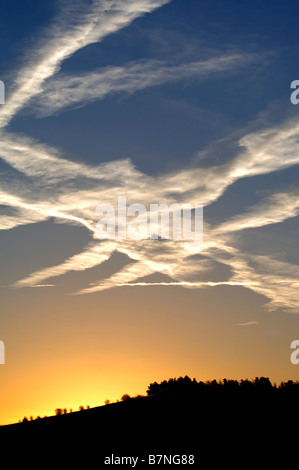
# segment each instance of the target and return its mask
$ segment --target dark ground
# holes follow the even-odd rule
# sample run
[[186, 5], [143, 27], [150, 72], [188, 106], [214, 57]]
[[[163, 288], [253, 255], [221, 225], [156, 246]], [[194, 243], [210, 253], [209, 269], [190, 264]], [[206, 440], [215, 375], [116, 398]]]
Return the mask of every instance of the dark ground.
[[[50, 466], [58, 469], [64, 468], [133, 468], [125, 465], [104, 465], [104, 459], [108, 456], [139, 456], [139, 461], [135, 468], [217, 468], [224, 465], [228, 468], [269, 468], [273, 466], [284, 468], [297, 463], [298, 455], [298, 443], [297, 430], [299, 426], [298, 401], [299, 393], [274, 393], [271, 391], [259, 393], [223, 393], [209, 392], [196, 397], [179, 396], [149, 397], [136, 398], [113, 404], [90, 409], [7, 426], [0, 427], [0, 446], [2, 459], [8, 457], [9, 465], [5, 468], [16, 468], [20, 465], [41, 469]], [[173, 464], [147, 465], [148, 454], [195, 455], [195, 464]]]

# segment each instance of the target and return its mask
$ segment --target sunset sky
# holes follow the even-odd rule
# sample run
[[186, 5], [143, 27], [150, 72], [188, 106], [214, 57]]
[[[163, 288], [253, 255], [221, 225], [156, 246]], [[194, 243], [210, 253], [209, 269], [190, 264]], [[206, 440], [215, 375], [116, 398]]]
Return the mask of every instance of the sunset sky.
[[[290, 363], [290, 341], [299, 338], [299, 259], [298, 240], [299, 218], [299, 106], [291, 104], [291, 82], [299, 78], [299, 53], [297, 3], [293, 0], [198, 0], [2, 0], [0, 19], [0, 78], [6, 85], [6, 103], [0, 106], [0, 284], [1, 306], [0, 339], [5, 343], [5, 364], [0, 366], [0, 425], [31, 416], [53, 415], [56, 407], [78, 409], [79, 405], [101, 406], [107, 398], [114, 402], [125, 393], [144, 394], [150, 382], [187, 375], [198, 380], [267, 376], [273, 383], [298, 378], [299, 367]], [[98, 220], [95, 207], [106, 202], [117, 208], [117, 196], [126, 196], [128, 204], [203, 204], [203, 244], [191, 246], [184, 240], [98, 240], [95, 231]]]

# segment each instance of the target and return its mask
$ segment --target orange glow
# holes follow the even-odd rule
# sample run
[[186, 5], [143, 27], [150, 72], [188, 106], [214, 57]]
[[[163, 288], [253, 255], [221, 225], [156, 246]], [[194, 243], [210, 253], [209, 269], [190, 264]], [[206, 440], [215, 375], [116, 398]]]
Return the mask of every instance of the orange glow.
[[[14, 312], [4, 326], [3, 332], [6, 348], [6, 364], [0, 366], [1, 380], [1, 424], [16, 422], [23, 417], [53, 415], [57, 407], [78, 410], [80, 405], [99, 406], [108, 398], [113, 403], [125, 393], [130, 395], [145, 394], [147, 387], [151, 382], [187, 375], [198, 380], [230, 378], [253, 378], [261, 375], [268, 376], [272, 382], [296, 378], [296, 368], [289, 362], [288, 335], [284, 334], [279, 315], [265, 313], [258, 304], [260, 300], [253, 294], [243, 289], [242, 298], [247, 295], [250, 300], [247, 306], [238, 301], [239, 287], [229, 288], [234, 298], [233, 310], [227, 288], [212, 288], [203, 292], [174, 287], [170, 288], [152, 287], [133, 289], [129, 287], [103, 293], [92, 296], [67, 297], [34, 290], [30, 298], [22, 294], [13, 302]], [[259, 324], [241, 328], [236, 325], [250, 317], [255, 302], [261, 319]], [[280, 329], [280, 342], [275, 338], [275, 328]], [[22, 307], [22, 314], [16, 323], [15, 314]]]

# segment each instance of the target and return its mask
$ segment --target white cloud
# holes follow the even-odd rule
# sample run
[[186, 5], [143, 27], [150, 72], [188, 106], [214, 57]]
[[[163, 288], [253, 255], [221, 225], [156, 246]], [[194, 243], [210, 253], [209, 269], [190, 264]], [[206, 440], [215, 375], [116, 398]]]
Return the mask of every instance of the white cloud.
[[259, 227], [282, 222], [287, 219], [299, 215], [299, 191], [291, 190], [288, 192], [282, 192], [274, 194], [252, 207], [247, 211], [242, 214], [238, 215], [217, 227], [215, 231], [217, 233], [222, 233], [242, 230], [248, 228], [252, 228]]
[[188, 281], [168, 282], [162, 281], [160, 282], [144, 282], [128, 283], [130, 282], [120, 284], [116, 284], [116, 286], [129, 286], [133, 287], [138, 286], [173, 286], [194, 287], [198, 288], [203, 287], [212, 287], [225, 285], [226, 286], [241, 286], [250, 287], [251, 283], [249, 282], [237, 282], [229, 281], [213, 282], [209, 281], [205, 282], [192, 282]]
[[15, 81], [15, 90], [0, 111], [0, 127], [6, 126], [17, 112], [34, 96], [42, 91], [42, 84], [59, 70], [61, 63], [72, 55], [78, 50], [90, 44], [98, 42], [108, 35], [117, 31], [126, 26], [140, 16], [166, 4], [170, 0], [125, 0], [92, 0], [87, 9], [85, 3], [76, 0], [63, 2], [63, 7], [60, 14], [37, 42], [37, 47], [26, 56], [26, 64], [19, 72]]
[[33, 110], [37, 110], [38, 116], [44, 117], [68, 108], [84, 106], [98, 99], [102, 99], [109, 94], [123, 92], [132, 93], [145, 88], [186, 79], [202, 80], [214, 74], [242, 67], [257, 59], [255, 55], [234, 53], [211, 58], [206, 60], [170, 66], [159, 61], [143, 61], [131, 63], [121, 67], [108, 67], [73, 76], [62, 74], [47, 81], [42, 92], [36, 98], [35, 102], [31, 103]]
[[[29, 176], [35, 183], [32, 193], [23, 194], [14, 189], [14, 194], [2, 193], [2, 202], [20, 210], [20, 217], [0, 217], [1, 228], [7, 228], [22, 223], [29, 223], [53, 216], [68, 223], [73, 222], [81, 223], [93, 233], [96, 221], [95, 208], [101, 202], [116, 203], [116, 194], [127, 194], [127, 203], [141, 202], [148, 206], [151, 202], [168, 203], [202, 202], [206, 205], [218, 199], [228, 186], [245, 174], [241, 169], [252, 168], [255, 156], [251, 142], [260, 140], [257, 133], [243, 139], [253, 154], [246, 154], [247, 159], [241, 158], [245, 150], [225, 164], [208, 168], [191, 168], [165, 174], [154, 178], [137, 171], [129, 160], [117, 161], [92, 167], [63, 160], [53, 151], [49, 154], [47, 148], [40, 146], [33, 141], [7, 135], [2, 146], [10, 164]], [[217, 227], [205, 225], [204, 242], [198, 253], [205, 256], [205, 260], [195, 260], [182, 242], [172, 240], [163, 244], [151, 241], [138, 242], [134, 241], [95, 242], [84, 251], [74, 256], [60, 265], [38, 271], [15, 283], [15, 287], [38, 285], [44, 280], [74, 270], [84, 270], [102, 263], [115, 251], [122, 252], [135, 261], [110, 277], [83, 289], [78, 293], [91, 293], [121, 285], [139, 286], [138, 279], [156, 272], [167, 274], [174, 280], [161, 285], [179, 285], [189, 288], [200, 288], [220, 285], [243, 286], [269, 298], [268, 309], [281, 308], [295, 310], [299, 308], [297, 293], [299, 268], [289, 264], [280, 265], [277, 260], [267, 257], [254, 259], [248, 254], [242, 253], [235, 248], [233, 234], [247, 227], [255, 227], [279, 222], [297, 214], [298, 193], [294, 190], [274, 194], [254, 207]], [[282, 132], [279, 127], [272, 130], [272, 139], [265, 139], [259, 154], [259, 164], [254, 170], [254, 175], [282, 167], [278, 155], [269, 168], [267, 155], [278, 147], [287, 161], [290, 135], [294, 141], [296, 126], [287, 133]], [[197, 280], [199, 275], [209, 273], [214, 260], [229, 267], [232, 273], [227, 279], [217, 282]], [[36, 199], [36, 190], [40, 181], [43, 187], [47, 184], [46, 198]], [[84, 178], [81, 191], [76, 189]], [[296, 162], [291, 158], [290, 165]], [[141, 285], [154, 285], [146, 282]], [[265, 269], [271, 264], [271, 270]]]
[[[96, 222], [95, 209], [100, 202], [115, 204], [117, 195], [126, 195], [128, 204], [139, 202], [147, 206], [151, 203], [202, 203], [206, 206], [218, 200], [233, 183], [243, 178], [270, 173], [299, 163], [299, 121], [286, 122], [277, 126], [246, 134], [239, 140], [237, 153], [222, 164], [202, 167], [197, 161], [191, 166], [152, 177], [137, 170], [129, 159], [116, 161], [94, 166], [73, 162], [56, 150], [29, 138], [9, 133], [4, 127], [36, 95], [45, 109], [52, 112], [58, 109], [54, 100], [66, 94], [66, 100], [60, 103], [64, 106], [92, 99], [88, 86], [95, 91], [97, 99], [111, 92], [123, 90], [131, 92], [146, 86], [184, 78], [204, 75], [239, 66], [237, 56], [227, 56], [206, 61], [178, 65], [171, 67], [152, 62], [129, 64], [121, 68], [111, 68], [75, 79], [63, 76], [47, 84], [47, 80], [57, 73], [63, 61], [79, 49], [99, 40], [127, 25], [139, 16], [167, 3], [167, 0], [113, 0], [99, 1], [93, 0], [88, 11], [83, 11], [85, 4], [78, 2], [64, 2], [64, 11], [38, 42], [37, 48], [28, 56], [26, 65], [20, 70], [16, 80], [14, 92], [0, 112], [0, 154], [2, 159], [20, 174], [14, 183], [3, 183], [0, 195], [0, 203], [15, 212], [0, 215], [0, 229], [10, 229], [19, 225], [38, 222], [53, 217], [67, 223], [79, 223], [88, 229], [92, 239]], [[43, 281], [73, 271], [83, 271], [103, 263], [116, 251], [124, 253], [133, 261], [110, 277], [94, 283], [78, 293], [90, 293], [122, 285], [171, 285], [192, 288], [214, 287], [219, 285], [242, 286], [267, 297], [269, 309], [281, 308], [299, 311], [298, 283], [299, 268], [289, 263], [283, 263], [267, 256], [257, 258], [234, 247], [234, 233], [248, 227], [258, 227], [279, 222], [298, 214], [298, 193], [294, 190], [274, 194], [254, 207], [215, 228], [205, 223], [204, 242], [200, 249], [191, 252], [183, 242], [173, 240], [163, 243], [155, 241], [111, 241], [100, 242], [94, 239], [82, 251], [57, 266], [50, 266], [32, 273], [15, 283], [13, 287], [46, 286]], [[214, 260], [230, 268], [230, 274], [222, 281], [198, 280], [202, 274], [209, 275]], [[168, 282], [149, 282], [137, 280], [157, 272], [165, 274], [172, 279]], [[75, 85], [75, 96], [70, 93], [70, 85]], [[196, 260], [195, 254], [201, 254], [205, 259]], [[55, 99], [54, 87], [56, 83], [58, 94]], [[49, 107], [43, 100], [49, 98]], [[24, 184], [18, 184], [22, 176]], [[123, 73], [125, 81], [120, 80]]]
[[246, 326], [244, 327], [248, 326], [257, 325], [258, 323], [258, 321], [250, 321], [246, 322], [241, 322], [236, 325], [239, 326]]
[[99, 244], [91, 244], [85, 251], [73, 256], [60, 265], [47, 268], [33, 273], [25, 279], [18, 281], [14, 285], [14, 287], [32, 287], [39, 284], [43, 280], [59, 276], [71, 271], [84, 271], [93, 267], [101, 264], [105, 261], [108, 260], [115, 248], [115, 243], [110, 241]]

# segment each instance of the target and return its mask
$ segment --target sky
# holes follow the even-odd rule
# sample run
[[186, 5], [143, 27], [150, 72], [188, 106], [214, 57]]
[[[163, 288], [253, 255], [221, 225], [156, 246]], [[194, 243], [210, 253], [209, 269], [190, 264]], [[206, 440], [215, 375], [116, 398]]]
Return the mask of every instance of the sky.
[[[31, 416], [53, 415], [56, 407], [77, 410], [80, 405], [97, 406], [126, 394], [145, 394], [149, 383], [186, 375], [198, 380], [243, 379], [264, 376], [276, 383], [298, 379], [298, 367], [290, 362], [290, 343], [299, 336], [299, 257], [297, 247], [299, 220], [299, 107], [291, 103], [291, 81], [299, 79], [298, 62], [299, 48], [295, 1], [218, 0], [54, 0], [2, 0], [0, 20], [0, 78], [5, 84], [5, 104], [0, 105], [0, 284], [1, 306], [0, 338], [5, 344], [5, 364], [0, 364], [0, 425]], [[99, 218], [95, 210], [101, 203], [117, 207], [118, 196], [126, 196], [127, 204], [178, 204], [203, 204], [203, 243], [194, 245], [178, 239], [98, 239], [96, 229]]]

